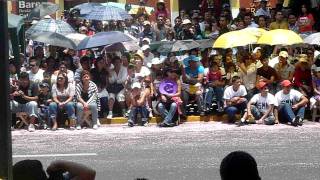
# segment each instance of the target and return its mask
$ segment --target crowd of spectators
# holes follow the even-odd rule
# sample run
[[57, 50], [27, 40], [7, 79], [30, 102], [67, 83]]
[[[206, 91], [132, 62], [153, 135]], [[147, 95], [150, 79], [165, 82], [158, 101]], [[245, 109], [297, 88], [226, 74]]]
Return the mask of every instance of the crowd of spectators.
[[[214, 39], [224, 33], [249, 27], [259, 27], [267, 30], [278, 29], [289, 29], [301, 34], [309, 35], [318, 29], [316, 21], [306, 5], [302, 5], [299, 13], [291, 12], [280, 8], [268, 10], [265, 1], [261, 1], [261, 6], [254, 15], [242, 8], [237, 17], [233, 19], [229, 4], [224, 4], [220, 16], [214, 16], [215, 12], [210, 10], [203, 12], [195, 10], [190, 13], [181, 10], [174, 23], [171, 22], [164, 4], [161, 0], [156, 6], [155, 22], [150, 22], [146, 13], [138, 14], [134, 19], [122, 21], [110, 21], [106, 22], [82, 20], [71, 13], [65, 16], [65, 20], [81, 33], [89, 36], [102, 31], [121, 31], [137, 38], [142, 49], [135, 52], [126, 52], [108, 53], [95, 49], [90, 49], [78, 52], [70, 49], [63, 49], [59, 48], [45, 52], [43, 47], [35, 42], [29, 43], [27, 54], [20, 54], [20, 68], [14, 62], [10, 62], [11, 105], [12, 113], [27, 125], [29, 131], [34, 131], [37, 125], [55, 130], [60, 126], [59, 119], [67, 117], [70, 129], [80, 129], [85, 126], [97, 129], [100, 123], [99, 118], [106, 118], [110, 119], [117, 116], [127, 117], [129, 126], [136, 125], [139, 118], [144, 126], [148, 125], [149, 118], [159, 114], [164, 121], [158, 125], [162, 127], [171, 127], [177, 124], [178, 119], [183, 119], [190, 114], [197, 114], [202, 115], [226, 112], [230, 123], [236, 122], [236, 113], [243, 115], [238, 125], [249, 123], [273, 124], [281, 122], [290, 123], [295, 126], [302, 124], [306, 107], [315, 108], [319, 99], [320, 58], [317, 46], [299, 47], [286, 47], [256, 46], [252, 52], [246, 47], [227, 49], [192, 49], [188, 51], [164, 54], [150, 47], [157, 41], [171, 41], [192, 39], [196, 40], [209, 38]], [[177, 89], [174, 94], [164, 94], [159, 91], [159, 86], [164, 81], [175, 82]], [[22, 116], [20, 112], [26, 112], [28, 117]]]

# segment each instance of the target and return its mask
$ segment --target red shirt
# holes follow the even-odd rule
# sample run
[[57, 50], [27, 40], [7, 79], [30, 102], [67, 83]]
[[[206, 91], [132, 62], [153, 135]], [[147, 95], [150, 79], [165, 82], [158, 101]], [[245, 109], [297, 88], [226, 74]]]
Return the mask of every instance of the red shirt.
[[295, 69], [294, 76], [294, 82], [293, 84], [298, 87], [301, 87], [302, 85], [306, 85], [311, 87], [312, 85], [312, 81], [311, 70], [309, 69], [302, 71], [302, 69], [298, 67], [298, 68]]
[[312, 27], [313, 22], [314, 24], [314, 19], [312, 14], [308, 14], [307, 16], [300, 16], [298, 19], [299, 24], [301, 25], [305, 25], [304, 27], [300, 26], [299, 27], [299, 32], [301, 33], [308, 32], [312, 32], [313, 28]]
[[222, 79], [222, 75], [220, 71], [214, 71], [216, 72], [210, 71], [209, 71], [207, 75], [207, 78], [208, 82], [212, 82], [221, 80]]

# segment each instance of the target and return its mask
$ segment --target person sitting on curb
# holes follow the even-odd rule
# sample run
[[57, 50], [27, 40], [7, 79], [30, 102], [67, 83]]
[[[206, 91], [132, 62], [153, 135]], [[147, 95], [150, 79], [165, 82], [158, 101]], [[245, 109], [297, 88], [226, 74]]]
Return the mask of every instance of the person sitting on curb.
[[245, 86], [241, 85], [241, 81], [239, 76], [234, 76], [232, 79], [232, 86], [227, 87], [224, 92], [223, 98], [225, 101], [225, 111], [228, 116], [228, 119], [229, 123], [234, 123], [235, 121], [235, 117], [236, 113], [241, 112], [241, 113], [246, 109], [247, 103], [247, 99], [244, 97], [248, 94], [247, 93]]
[[137, 82], [134, 82], [131, 88], [131, 105], [130, 112], [128, 120], [128, 125], [129, 127], [133, 127], [137, 120], [137, 116], [140, 112], [142, 124], [144, 126], [148, 126], [148, 117], [149, 111], [148, 111], [146, 98], [148, 95], [148, 94], [143, 92], [146, 92], [142, 90], [142, 88], [141, 83]]
[[302, 125], [303, 120], [305, 111], [305, 106], [308, 102], [308, 99], [300, 92], [294, 89], [291, 89], [292, 85], [292, 84], [289, 80], [285, 80], [281, 82], [282, 90], [276, 93], [275, 97], [277, 101], [277, 109], [275, 109], [275, 112], [276, 122], [280, 121], [285, 123], [290, 122], [293, 126]]
[[239, 124], [239, 125], [243, 125], [248, 121], [245, 121], [249, 118], [250, 119], [254, 119], [256, 124], [260, 124], [273, 125], [275, 122], [275, 118], [273, 114], [273, 110], [275, 103], [276, 105], [276, 100], [274, 96], [273, 95], [269, 93], [268, 85], [266, 82], [262, 81], [258, 83], [258, 88], [261, 92], [257, 94], [252, 97], [247, 106], [247, 111], [244, 115]]

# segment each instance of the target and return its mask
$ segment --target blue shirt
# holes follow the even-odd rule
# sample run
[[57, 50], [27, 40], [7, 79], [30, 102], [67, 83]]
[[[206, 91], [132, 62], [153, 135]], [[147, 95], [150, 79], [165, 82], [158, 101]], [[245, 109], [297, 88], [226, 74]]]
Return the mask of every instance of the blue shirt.
[[204, 67], [201, 65], [200, 65], [195, 69], [197, 70], [191, 70], [189, 66], [187, 67], [185, 67], [185, 69], [186, 75], [187, 75], [193, 78], [197, 78], [199, 74], [204, 74]]

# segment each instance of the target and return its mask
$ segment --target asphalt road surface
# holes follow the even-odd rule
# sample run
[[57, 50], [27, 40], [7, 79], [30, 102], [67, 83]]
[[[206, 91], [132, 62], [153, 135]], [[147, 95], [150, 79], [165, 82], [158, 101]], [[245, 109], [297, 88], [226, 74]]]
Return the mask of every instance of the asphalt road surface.
[[303, 127], [294, 127], [287, 125], [266, 126], [262, 125], [253, 125], [242, 127], [216, 122], [200, 123], [188, 123], [172, 128], [159, 128], [154, 125], [150, 127], [138, 127], [128, 128], [121, 125], [112, 125], [104, 126], [97, 130], [87, 129], [78, 131], [60, 130], [54, 132], [45, 130], [41, 130], [31, 133], [24, 130], [16, 130], [12, 132], [14, 162], [25, 159], [38, 159], [47, 167], [50, 162], [57, 159], [61, 159], [75, 161], [94, 168], [97, 172], [97, 180], [113, 179], [118, 180], [131, 180], [144, 177], [153, 180], [167, 180], [188, 179], [192, 180], [209, 179], [220, 179], [219, 168], [221, 161], [230, 151], [241, 150], [247, 151], [255, 157], [258, 164], [259, 172], [263, 180], [320, 180], [320, 123], [307, 122]]

